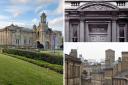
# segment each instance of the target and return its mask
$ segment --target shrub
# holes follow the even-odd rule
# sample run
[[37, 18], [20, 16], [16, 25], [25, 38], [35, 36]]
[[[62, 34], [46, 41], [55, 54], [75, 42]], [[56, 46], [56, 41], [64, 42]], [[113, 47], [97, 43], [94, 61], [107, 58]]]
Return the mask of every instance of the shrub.
[[3, 53], [13, 54], [16, 55], [23, 56], [24, 57], [33, 59], [38, 60], [42, 60], [50, 63], [53, 64], [63, 65], [63, 57], [59, 55], [55, 55], [46, 53], [42, 53], [29, 51], [26, 51], [14, 49], [3, 49]]

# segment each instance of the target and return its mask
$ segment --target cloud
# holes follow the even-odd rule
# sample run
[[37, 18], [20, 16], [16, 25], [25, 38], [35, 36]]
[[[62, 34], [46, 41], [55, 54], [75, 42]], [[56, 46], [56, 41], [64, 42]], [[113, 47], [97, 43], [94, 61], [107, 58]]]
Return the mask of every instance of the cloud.
[[[12, 22], [12, 20], [18, 20], [13, 22], [17, 23], [15, 22], [17, 22], [18, 25], [25, 25], [23, 21], [23, 23], [20, 22], [22, 21], [17, 19], [20, 18], [21, 14], [22, 15], [24, 16], [24, 14], [26, 18], [27, 14], [24, 13], [29, 13], [29, 10], [30, 12], [35, 11], [35, 14], [39, 14], [35, 16], [33, 13], [32, 18], [34, 18], [29, 21], [28, 19], [25, 23], [29, 23], [28, 26], [32, 25], [33, 24], [37, 24], [39, 21], [37, 17], [38, 16], [39, 16], [43, 13], [41, 12], [45, 12], [48, 17], [49, 20], [51, 16], [52, 20], [53, 18], [52, 22], [50, 19], [49, 22], [50, 20], [49, 25], [49, 26], [56, 29], [62, 30], [63, 22], [63, 21], [62, 17], [59, 17], [57, 16], [60, 16], [61, 13], [62, 15], [63, 9], [62, 7], [63, 3], [62, 4], [63, 0], [8, 0], [10, 1], [8, 5], [6, 6], [5, 7], [4, 12], [7, 13], [7, 14], [9, 18], [7, 20], [6, 17], [7, 16], [1, 16], [0, 14], [0, 20], [4, 20], [3, 23], [1, 22], [3, 21], [0, 21], [0, 23], [2, 23], [4, 27], [4, 25], [7, 25], [7, 23], [11, 24]], [[50, 10], [48, 6], [53, 6], [50, 4], [52, 4], [55, 3], [58, 5], [57, 8], [53, 9], [55, 10]], [[58, 17], [57, 18], [55, 18], [56, 16]]]
[[0, 20], [4, 20], [2, 21], [7, 20], [10, 18], [8, 16], [0, 15]]
[[11, 5], [13, 6], [9, 6], [4, 10], [7, 12], [11, 14], [14, 18], [21, 15], [22, 14], [30, 10], [31, 9], [27, 6], [17, 6], [13, 5], [15, 6]]
[[0, 29], [10, 25], [13, 23], [15, 25], [21, 26], [24, 27], [32, 28], [32, 23], [26, 22], [28, 21], [20, 20], [12, 20], [12, 18], [8, 16], [4, 15], [0, 15]]
[[57, 14], [63, 14], [63, 6], [64, 8], [63, 4], [63, 0], [60, 0], [59, 3], [59, 4], [55, 11], [53, 11]]
[[61, 30], [62, 32], [63, 28], [63, 17], [59, 17], [57, 18], [56, 18], [50, 21], [49, 21], [48, 25], [49, 23], [49, 27], [50, 27], [57, 30]]
[[14, 4], [26, 4], [32, 0], [11, 0], [11, 3]]
[[[45, 5], [42, 5], [38, 6], [35, 10], [35, 13], [39, 14], [37, 15], [41, 15], [41, 13], [45, 12], [47, 15], [52, 16], [50, 15], [54, 16], [61, 15], [63, 14], [63, 0], [56, 0], [53, 2], [52, 1], [53, 0], [47, 0], [49, 1], [45, 0], [48, 2], [46, 3], [58, 3], [58, 6], [53, 10], [46, 10], [47, 6], [46, 5], [47, 4], [41, 3]], [[43, 2], [44, 2], [44, 0], [40, 0]], [[51, 14], [51, 12], [52, 12], [52, 13]], [[50, 2], [50, 1], [51, 1], [51, 2]]]
[[24, 27], [32, 29], [33, 24], [31, 23], [30, 23], [23, 21], [14, 21], [12, 22], [11, 20], [9, 21], [4, 20], [6, 21], [0, 21], [0, 29], [1, 29], [12, 24], [13, 23], [15, 25], [22, 27]]
[[32, 19], [32, 23], [35, 24], [39, 23], [38, 22], [38, 20], [39, 19], [36, 18]]
[[54, 1], [56, 0], [37, 0], [36, 3], [37, 1], [37, 5], [48, 4], [53, 2]]

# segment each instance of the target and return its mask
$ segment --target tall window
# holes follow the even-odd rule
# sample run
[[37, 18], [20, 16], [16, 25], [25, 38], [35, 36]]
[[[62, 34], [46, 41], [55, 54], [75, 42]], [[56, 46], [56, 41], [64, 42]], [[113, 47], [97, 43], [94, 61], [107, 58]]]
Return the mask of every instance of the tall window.
[[125, 42], [125, 24], [119, 24], [119, 41], [121, 42]]
[[16, 39], [16, 44], [19, 45], [20, 41], [19, 39]]
[[78, 34], [77, 27], [78, 29], [78, 24], [72, 24], [73, 33], [72, 40], [74, 42], [78, 42]]
[[29, 44], [31, 44], [31, 38], [29, 41]]
[[27, 42], [25, 38], [24, 40], [24, 44], [28, 43]]

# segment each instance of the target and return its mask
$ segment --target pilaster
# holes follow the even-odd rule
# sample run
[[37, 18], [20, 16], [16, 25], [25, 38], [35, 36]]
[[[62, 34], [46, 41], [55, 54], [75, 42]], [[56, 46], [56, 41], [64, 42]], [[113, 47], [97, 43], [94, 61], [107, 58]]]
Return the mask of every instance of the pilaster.
[[112, 42], [116, 42], [117, 40], [117, 31], [116, 20], [112, 20]]
[[84, 20], [80, 20], [80, 42], [84, 42]]
[[65, 42], [69, 42], [69, 36], [70, 38], [69, 33], [69, 19], [66, 19], [65, 22]]

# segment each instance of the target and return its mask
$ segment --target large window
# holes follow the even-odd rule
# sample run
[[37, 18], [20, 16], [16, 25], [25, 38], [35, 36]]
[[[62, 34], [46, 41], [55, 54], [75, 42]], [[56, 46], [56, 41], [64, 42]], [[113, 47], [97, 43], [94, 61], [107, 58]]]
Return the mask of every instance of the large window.
[[78, 32], [77, 27], [78, 29], [78, 24], [72, 24], [72, 30], [73, 28], [72, 32], [73, 30], [72, 41], [74, 42], [78, 42]]
[[19, 45], [20, 41], [19, 39], [16, 39], [16, 44]]
[[25, 40], [24, 38], [24, 44], [28, 43], [27, 42], [26, 38]]
[[119, 24], [119, 41], [121, 42], [125, 42], [125, 24]]

